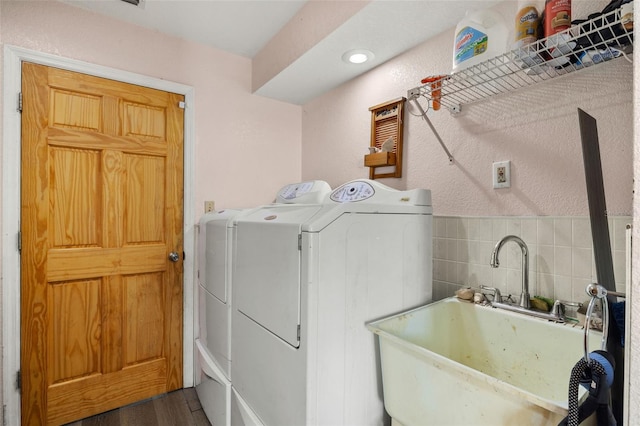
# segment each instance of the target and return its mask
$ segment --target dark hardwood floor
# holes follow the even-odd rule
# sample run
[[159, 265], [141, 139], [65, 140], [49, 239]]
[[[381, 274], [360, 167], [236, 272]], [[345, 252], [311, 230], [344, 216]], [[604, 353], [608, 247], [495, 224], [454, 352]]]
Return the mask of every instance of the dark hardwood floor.
[[66, 426], [177, 426], [211, 426], [203, 411], [194, 388], [189, 388], [176, 391], [134, 404], [71, 423]]

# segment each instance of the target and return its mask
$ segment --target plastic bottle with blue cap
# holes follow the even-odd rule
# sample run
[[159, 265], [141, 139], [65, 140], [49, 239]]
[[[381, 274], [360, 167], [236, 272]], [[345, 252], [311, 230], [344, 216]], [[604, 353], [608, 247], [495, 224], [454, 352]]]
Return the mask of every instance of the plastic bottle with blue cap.
[[505, 53], [509, 31], [502, 16], [498, 12], [487, 9], [481, 10], [469, 10], [456, 27], [453, 52], [453, 72], [458, 72], [467, 68], [478, 64], [486, 60], [496, 57]]

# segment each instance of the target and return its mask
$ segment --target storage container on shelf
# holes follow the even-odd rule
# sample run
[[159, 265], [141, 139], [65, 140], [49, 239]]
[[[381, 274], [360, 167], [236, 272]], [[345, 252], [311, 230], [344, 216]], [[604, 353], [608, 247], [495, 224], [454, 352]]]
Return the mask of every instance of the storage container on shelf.
[[453, 72], [458, 72], [469, 67], [476, 65], [488, 59], [504, 54], [507, 48], [509, 31], [502, 16], [498, 12], [491, 10], [469, 10], [456, 27], [453, 51]]

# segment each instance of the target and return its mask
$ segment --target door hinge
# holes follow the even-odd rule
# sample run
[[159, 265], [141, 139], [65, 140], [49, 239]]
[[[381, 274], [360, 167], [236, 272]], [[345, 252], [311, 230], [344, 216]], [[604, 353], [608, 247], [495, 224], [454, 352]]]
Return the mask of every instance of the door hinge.
[[183, 101], [179, 101], [178, 106], [179, 108], [184, 109], [185, 109], [186, 105], [187, 104]]
[[297, 326], [297, 340], [300, 341], [301, 333], [301, 327], [299, 323]]
[[19, 369], [16, 373], [16, 383], [15, 381], [16, 390], [20, 391], [21, 389], [22, 381], [21, 376], [21, 372]]
[[21, 231], [18, 231], [17, 242], [17, 246], [19, 253], [21, 253], [22, 245], [22, 236]]
[[301, 251], [302, 249], [302, 236], [300, 233], [298, 236], [298, 250]]
[[22, 113], [23, 109], [23, 96], [22, 92], [19, 92], [18, 94], [18, 98], [17, 111], [20, 113]]

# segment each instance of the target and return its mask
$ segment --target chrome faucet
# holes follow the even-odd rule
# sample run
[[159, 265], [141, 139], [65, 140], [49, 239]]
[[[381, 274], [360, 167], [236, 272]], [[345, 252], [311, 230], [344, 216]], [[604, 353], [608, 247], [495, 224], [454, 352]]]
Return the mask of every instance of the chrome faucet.
[[528, 268], [528, 248], [525, 242], [519, 237], [512, 235], [507, 235], [500, 240], [495, 246], [492, 253], [490, 264], [492, 268], [499, 268], [499, 261], [498, 256], [501, 249], [504, 244], [509, 241], [512, 241], [516, 243], [520, 246], [522, 253], [522, 288], [519, 302], [519, 306], [525, 309], [530, 309], [530, 302]]

